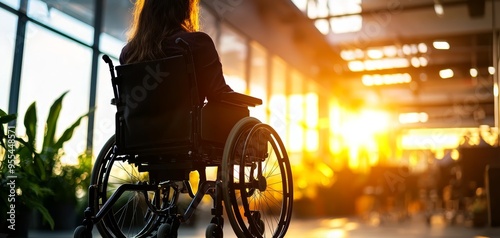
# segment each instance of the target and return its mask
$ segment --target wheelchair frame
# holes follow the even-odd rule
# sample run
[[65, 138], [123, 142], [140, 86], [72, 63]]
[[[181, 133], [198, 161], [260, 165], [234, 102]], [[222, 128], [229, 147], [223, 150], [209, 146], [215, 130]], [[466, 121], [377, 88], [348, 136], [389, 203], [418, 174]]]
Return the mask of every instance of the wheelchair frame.
[[[84, 213], [84, 221], [74, 232], [74, 238], [83, 238], [92, 237], [91, 232], [95, 224], [103, 237], [162, 237], [177, 238], [180, 224], [189, 221], [205, 195], [209, 195], [213, 199], [212, 218], [206, 232], [206, 237], [223, 237], [224, 210], [237, 237], [284, 237], [290, 223], [293, 201], [293, 184], [290, 163], [284, 145], [274, 129], [249, 116], [248, 107], [262, 104], [260, 99], [237, 93], [223, 94], [218, 100], [204, 105], [199, 103], [193, 60], [189, 46], [185, 41], [179, 38], [175, 41], [185, 50], [180, 58], [185, 65], [190, 87], [190, 105], [189, 113], [192, 118], [190, 122], [192, 128], [185, 143], [160, 143], [160, 146], [144, 148], [134, 147], [135, 143], [144, 143], [127, 137], [131, 135], [124, 126], [124, 115], [133, 114], [124, 110], [124, 87], [120, 88], [121, 75], [115, 76], [115, 69], [120, 75], [120, 70], [128, 65], [114, 67], [110, 58], [104, 54], [103, 59], [109, 65], [115, 98], [111, 102], [117, 106], [116, 123], [116, 133], [103, 147], [96, 160], [92, 173], [89, 191], [89, 204]], [[138, 221], [140, 229], [132, 234], [125, 234], [120, 224], [123, 215], [127, 219], [127, 211], [115, 208], [127, 193], [132, 193], [132, 198], [137, 199], [145, 210], [142, 221]], [[114, 178], [114, 169], [125, 168], [125, 162], [138, 174], [147, 172], [147, 178], [141, 178], [145, 181], [125, 181], [108, 197], [108, 187], [113, 187], [111, 183]], [[180, 214], [178, 204], [180, 194], [188, 194], [191, 200], [185, 211]], [[191, 171], [199, 172], [198, 191], [194, 193], [188, 177]], [[206, 167], [217, 167], [217, 177], [215, 181], [207, 180]], [[222, 122], [210, 123], [221, 118], [222, 114], [227, 115]], [[272, 198], [271, 202], [259, 202], [267, 197]], [[135, 222], [135, 211], [129, 222]], [[219, 127], [224, 124], [232, 124], [232, 127]], [[273, 220], [265, 220], [271, 216]]]

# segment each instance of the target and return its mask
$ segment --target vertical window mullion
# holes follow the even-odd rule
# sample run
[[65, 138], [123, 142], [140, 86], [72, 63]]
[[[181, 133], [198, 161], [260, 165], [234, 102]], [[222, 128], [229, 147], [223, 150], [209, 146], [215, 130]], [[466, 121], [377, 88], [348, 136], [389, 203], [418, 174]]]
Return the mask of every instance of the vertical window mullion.
[[[12, 74], [9, 99], [9, 109], [8, 107], [9, 114], [17, 114], [18, 110], [20, 89], [20, 85], [22, 68], [23, 61], [24, 49], [26, 30], [28, 19], [26, 14], [27, 12], [28, 0], [21, 0], [20, 5], [19, 12], [20, 12], [17, 25], [15, 44], [15, 50], [12, 69]], [[12, 120], [9, 124], [14, 126], [16, 124], [16, 120]]]
[[93, 50], [91, 72], [90, 86], [89, 109], [88, 121], [87, 142], [87, 152], [90, 153], [92, 152], [93, 143], [94, 125], [95, 114], [93, 109], [95, 108], [96, 102], [97, 86], [98, 64], [100, 53], [100, 49], [99, 45], [100, 39], [100, 35], [102, 31], [103, 20], [103, 16], [105, 1], [101, 0], [95, 0], [95, 5], [94, 28], [94, 34], [92, 50]]

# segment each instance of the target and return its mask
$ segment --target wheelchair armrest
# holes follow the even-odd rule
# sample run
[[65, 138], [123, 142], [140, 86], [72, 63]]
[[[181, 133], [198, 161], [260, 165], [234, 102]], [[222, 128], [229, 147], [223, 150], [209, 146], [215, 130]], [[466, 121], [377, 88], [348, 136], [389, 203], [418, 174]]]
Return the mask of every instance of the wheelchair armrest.
[[221, 102], [223, 102], [240, 106], [250, 107], [254, 107], [262, 104], [262, 100], [248, 95], [235, 92], [225, 92], [227, 93], [222, 93], [218, 96], [217, 100]]

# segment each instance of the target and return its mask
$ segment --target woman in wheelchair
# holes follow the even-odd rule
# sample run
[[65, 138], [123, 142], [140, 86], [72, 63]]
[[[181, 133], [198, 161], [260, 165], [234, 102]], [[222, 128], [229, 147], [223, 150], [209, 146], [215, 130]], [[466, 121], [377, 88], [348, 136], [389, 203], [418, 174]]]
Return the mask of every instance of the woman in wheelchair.
[[222, 67], [219, 57], [212, 39], [205, 33], [199, 32], [198, 9], [198, 0], [139, 0], [135, 2], [134, 19], [129, 34], [129, 41], [122, 50], [120, 57], [120, 64], [128, 64], [153, 60], [181, 54], [185, 50], [175, 41], [179, 38], [183, 39], [190, 47], [194, 63], [194, 67], [198, 85], [199, 99], [204, 101], [205, 97], [215, 97], [219, 94], [225, 92], [231, 92], [232, 90], [226, 83], [223, 76]]
[[[277, 132], [271, 127], [250, 116], [248, 107], [260, 105], [262, 100], [234, 92], [225, 82], [219, 57], [212, 39], [206, 34], [198, 31], [198, 0], [137, 0], [135, 4], [134, 17], [129, 40], [120, 55], [120, 65], [115, 68], [109, 56], [103, 56], [104, 61], [109, 64], [114, 95], [112, 102], [116, 106], [115, 133], [102, 148], [94, 163], [89, 190], [89, 204], [84, 214], [83, 224], [75, 229], [74, 238], [92, 238], [92, 228], [96, 225], [102, 237], [142, 237], [177, 238], [180, 224], [188, 222], [206, 194], [212, 199], [211, 219], [205, 233], [206, 238], [223, 238], [225, 216], [230, 222], [231, 227], [237, 237], [284, 237], [291, 221], [293, 198], [293, 187], [291, 167], [286, 150]], [[207, 170], [210, 166], [216, 173], [213, 179], [207, 179]], [[197, 172], [198, 178], [192, 178], [193, 172]]]

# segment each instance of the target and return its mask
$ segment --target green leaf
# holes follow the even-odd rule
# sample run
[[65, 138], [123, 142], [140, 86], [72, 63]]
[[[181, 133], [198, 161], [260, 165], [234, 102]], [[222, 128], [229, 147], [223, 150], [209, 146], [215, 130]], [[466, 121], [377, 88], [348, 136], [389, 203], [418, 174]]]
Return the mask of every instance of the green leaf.
[[43, 162], [39, 154], [35, 150], [32, 144], [27, 142], [21, 138], [16, 138], [20, 145], [18, 149], [17, 148], [17, 153], [20, 157], [21, 167], [27, 172], [34, 175], [40, 179], [45, 180], [47, 176], [47, 171], [46, 173], [47, 166]]
[[57, 123], [62, 107], [62, 102], [64, 98], [64, 96], [69, 92], [67, 91], [66, 91], [53, 103], [50, 109], [47, 119], [45, 127], [46, 127], [45, 132], [43, 143], [43, 149], [51, 147], [55, 142], [55, 135], [57, 127]]
[[25, 148], [30, 152], [35, 152], [35, 150], [33, 146], [33, 145], [21, 138], [17, 137], [16, 136], [16, 140], [20, 143], [19, 149], [24, 148]]
[[54, 148], [58, 149], [62, 148], [63, 144], [69, 140], [73, 135], [74, 131], [80, 124], [82, 119], [88, 115], [89, 114], [85, 114], [85, 115], [80, 116], [70, 127], [66, 129], [63, 134], [56, 143], [55, 142]]
[[34, 149], [35, 145], [36, 135], [37, 123], [36, 102], [33, 102], [28, 108], [25, 114], [24, 120], [24, 124], [26, 129], [26, 133], [28, 137], [28, 142]]
[[49, 212], [45, 207], [41, 206], [36, 209], [41, 213], [43, 218], [48, 222], [52, 230], [54, 229], [55, 223], [52, 217]]
[[31, 205], [40, 212], [42, 216], [49, 224], [52, 230], [54, 229], [55, 222], [50, 214], [50, 212], [46, 209], [42, 203], [37, 201], [33, 201]]
[[7, 134], [6, 136], [4, 125], [2, 124], [6, 124], [10, 122], [11, 121], [16, 119], [16, 115], [14, 114], [7, 115], [4, 111], [0, 109], [0, 146], [3, 146], [1, 147], [6, 148], [6, 143], [5, 145], [4, 138], [8, 139], [7, 138]]
[[0, 115], [0, 124], [5, 124], [11, 121], [16, 119], [16, 115], [14, 114], [11, 114], [7, 115]]

